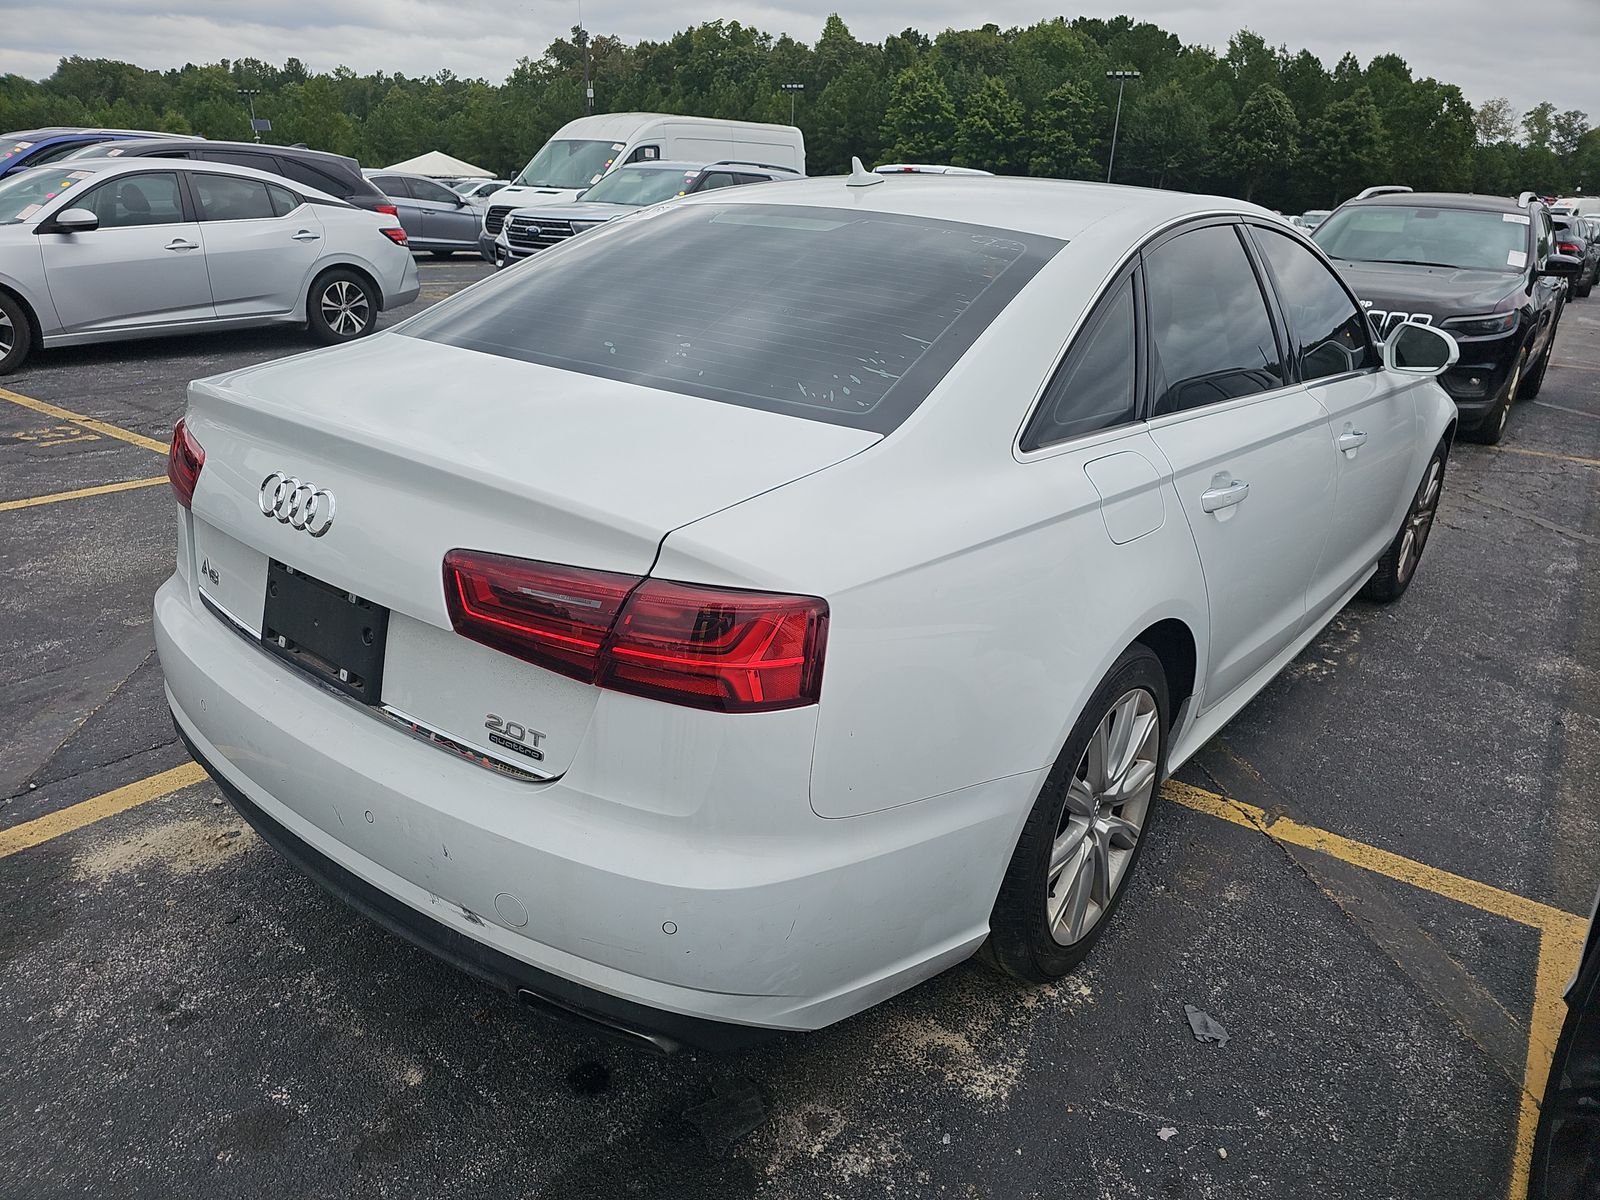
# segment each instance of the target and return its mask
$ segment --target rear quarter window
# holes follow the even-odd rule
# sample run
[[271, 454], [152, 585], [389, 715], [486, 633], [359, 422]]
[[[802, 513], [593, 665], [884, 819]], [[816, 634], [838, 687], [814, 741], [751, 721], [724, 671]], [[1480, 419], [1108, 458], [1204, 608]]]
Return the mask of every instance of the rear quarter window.
[[1008, 230], [898, 215], [792, 206], [683, 203], [616, 222], [611, 228], [542, 254], [469, 295], [436, 306], [404, 327], [408, 336], [702, 398], [887, 433], [908, 416], [1063, 242]]

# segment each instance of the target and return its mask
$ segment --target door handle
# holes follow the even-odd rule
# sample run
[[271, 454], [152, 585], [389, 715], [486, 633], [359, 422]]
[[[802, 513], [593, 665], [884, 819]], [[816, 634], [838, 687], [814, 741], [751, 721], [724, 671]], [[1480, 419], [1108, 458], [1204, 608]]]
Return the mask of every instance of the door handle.
[[1200, 500], [1203, 512], [1214, 512], [1240, 503], [1248, 496], [1250, 485], [1245, 481], [1235, 480], [1223, 486], [1210, 488], [1201, 494]]
[[292, 240], [303, 241], [307, 241], [320, 240], [321, 235], [309, 230], [303, 229], [292, 235]]
[[1353, 455], [1356, 450], [1366, 443], [1368, 435], [1363, 431], [1347, 428], [1336, 440], [1337, 448], [1348, 455]]
[[167, 244], [164, 248], [169, 251], [186, 250], [199, 249], [199, 244], [181, 238], [177, 238]]

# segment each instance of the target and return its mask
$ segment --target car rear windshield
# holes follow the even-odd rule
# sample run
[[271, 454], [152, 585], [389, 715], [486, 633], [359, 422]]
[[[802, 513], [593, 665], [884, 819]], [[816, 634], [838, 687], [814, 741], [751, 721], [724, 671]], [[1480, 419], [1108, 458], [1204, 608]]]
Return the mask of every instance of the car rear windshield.
[[1336, 212], [1316, 228], [1312, 238], [1331, 257], [1354, 261], [1384, 262], [1506, 272], [1525, 270], [1528, 260], [1530, 217], [1523, 212], [1384, 204], [1347, 207]]
[[707, 399], [886, 433], [909, 415], [1063, 242], [1014, 231], [900, 215], [792, 206], [684, 203], [627, 217], [534, 258], [469, 294], [436, 306], [404, 326], [408, 336]]

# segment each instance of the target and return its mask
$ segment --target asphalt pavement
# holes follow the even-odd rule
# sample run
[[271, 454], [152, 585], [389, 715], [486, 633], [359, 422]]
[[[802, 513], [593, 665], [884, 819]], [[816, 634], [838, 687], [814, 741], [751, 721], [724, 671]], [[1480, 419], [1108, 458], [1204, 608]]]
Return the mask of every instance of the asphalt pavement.
[[[1463, 1199], [1515, 1195], [1564, 975], [1600, 876], [1600, 502], [1600, 296], [1568, 306], [1542, 395], [1517, 405], [1502, 447], [1456, 445], [1435, 534], [1409, 595], [1388, 608], [1355, 603], [1169, 786], [1132, 891], [1085, 969], [1059, 985], [1023, 990], [970, 963], [841, 1025], [733, 1057], [648, 1057], [532, 1013], [352, 914], [267, 849], [187, 762], [164, 706], [151, 632], [151, 594], [171, 570], [175, 518], [161, 454], [192, 377], [302, 351], [305, 335], [291, 329], [43, 352], [0, 387], [0, 1196], [8, 1197], [1052, 1197]], [[479, 262], [421, 260], [423, 306], [485, 274]], [[1196, 1040], [1186, 1005], [1225, 1029], [1224, 1043]]]

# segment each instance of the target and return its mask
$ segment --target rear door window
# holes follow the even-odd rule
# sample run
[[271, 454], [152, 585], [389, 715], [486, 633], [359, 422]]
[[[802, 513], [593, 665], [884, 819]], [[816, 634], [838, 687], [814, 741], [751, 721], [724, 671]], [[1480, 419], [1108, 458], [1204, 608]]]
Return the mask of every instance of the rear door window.
[[226, 221], [271, 218], [277, 215], [266, 183], [259, 180], [197, 172], [191, 175], [191, 184], [200, 208], [201, 219], [207, 221]]
[[1285, 386], [1286, 378], [1267, 304], [1234, 225], [1214, 225], [1184, 232], [1145, 255], [1145, 277], [1150, 309], [1154, 415], [1179, 412]]
[[286, 215], [303, 203], [302, 198], [288, 189], [268, 183], [267, 189], [275, 215], [280, 216]]
[[1064, 242], [997, 228], [898, 215], [797, 206], [688, 202], [621, 220], [602, 234], [567, 242], [455, 299], [438, 304], [405, 326], [404, 335], [712, 400], [887, 433], [915, 409], [984, 330]]
[[1024, 435], [1020, 449], [1027, 451], [1134, 420], [1136, 401], [1136, 333], [1133, 278], [1130, 273], [1099, 304], [1045, 390], [1037, 413]]
[[403, 177], [393, 176], [372, 176], [369, 180], [386, 195], [392, 198], [413, 198], [410, 186], [410, 181]]
[[459, 199], [459, 195], [440, 185], [427, 180], [407, 179], [407, 184], [413, 197], [420, 200], [446, 204], [454, 206]]

